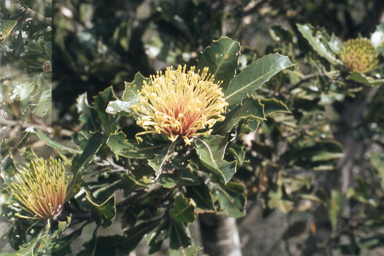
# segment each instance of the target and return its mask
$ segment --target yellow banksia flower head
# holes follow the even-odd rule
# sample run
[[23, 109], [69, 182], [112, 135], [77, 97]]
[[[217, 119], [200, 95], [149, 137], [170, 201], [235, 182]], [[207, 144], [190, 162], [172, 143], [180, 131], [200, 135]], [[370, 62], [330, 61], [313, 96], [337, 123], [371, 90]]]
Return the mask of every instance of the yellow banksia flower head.
[[65, 200], [69, 178], [65, 173], [65, 164], [60, 161], [50, 158], [49, 163], [42, 158], [40, 158], [27, 164], [25, 168], [15, 176], [16, 182], [12, 184], [12, 193], [16, 200], [20, 203], [20, 207], [32, 216], [27, 216], [16, 214], [17, 217], [32, 219], [56, 219], [61, 213]]
[[344, 41], [344, 45], [339, 54], [339, 58], [344, 64], [347, 70], [350, 72], [358, 71], [362, 73], [366, 73], [374, 69], [378, 63], [376, 58], [377, 54], [377, 50], [368, 39], [364, 38], [359, 38], [357, 39], [352, 39], [345, 42]]
[[[147, 131], [136, 134], [136, 136], [153, 133], [168, 135], [169, 140], [174, 141], [179, 137], [183, 139], [188, 146], [190, 144], [194, 135], [209, 135], [211, 132], [211, 127], [218, 121], [223, 121], [225, 117], [223, 115], [227, 104], [224, 99], [219, 83], [214, 83], [214, 76], [208, 74], [208, 68], [204, 68], [200, 75], [194, 72], [195, 68], [194, 66], [186, 73], [186, 68], [179, 65], [176, 71], [172, 67], [168, 67], [164, 74], [158, 72], [156, 76], [150, 76], [151, 83], [144, 82], [143, 89], [138, 93], [139, 103], [131, 107], [133, 111], [138, 117], [137, 123]], [[141, 137], [136, 137], [138, 141], [142, 141]], [[207, 129], [209, 130], [203, 131], [199, 131]]]

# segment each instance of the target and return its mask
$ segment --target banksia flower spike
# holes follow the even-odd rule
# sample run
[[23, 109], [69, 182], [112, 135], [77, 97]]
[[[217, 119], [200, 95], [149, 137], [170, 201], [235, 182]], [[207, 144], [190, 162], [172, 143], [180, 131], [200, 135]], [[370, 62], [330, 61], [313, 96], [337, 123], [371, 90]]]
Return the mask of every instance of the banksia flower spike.
[[351, 72], [358, 71], [362, 73], [366, 73], [374, 69], [378, 63], [376, 59], [377, 53], [376, 49], [368, 39], [364, 38], [360, 38], [358, 39], [352, 39], [345, 42], [344, 41], [344, 45], [339, 54], [339, 57], [348, 71]]
[[[144, 82], [144, 86], [138, 95], [139, 103], [131, 107], [133, 111], [138, 117], [137, 123], [147, 131], [136, 134], [138, 136], [153, 133], [168, 135], [169, 140], [174, 141], [179, 137], [183, 139], [188, 146], [190, 144], [194, 135], [209, 135], [211, 132], [210, 128], [214, 125], [216, 121], [222, 121], [225, 117], [222, 115], [225, 111], [226, 104], [219, 83], [214, 83], [214, 77], [208, 74], [208, 68], [204, 68], [201, 74], [195, 73], [193, 67], [186, 73], [186, 67], [178, 66], [177, 70], [173, 70], [170, 66], [164, 73], [158, 72], [156, 76], [151, 76], [151, 83]], [[136, 137], [138, 141], [142, 141], [141, 137]]]
[[42, 158], [40, 158], [27, 164], [23, 170], [15, 176], [16, 182], [12, 184], [12, 194], [19, 203], [21, 208], [32, 216], [27, 216], [16, 214], [17, 217], [32, 219], [56, 219], [61, 213], [65, 199], [69, 177], [65, 175], [65, 164], [58, 160], [50, 159], [48, 163]]

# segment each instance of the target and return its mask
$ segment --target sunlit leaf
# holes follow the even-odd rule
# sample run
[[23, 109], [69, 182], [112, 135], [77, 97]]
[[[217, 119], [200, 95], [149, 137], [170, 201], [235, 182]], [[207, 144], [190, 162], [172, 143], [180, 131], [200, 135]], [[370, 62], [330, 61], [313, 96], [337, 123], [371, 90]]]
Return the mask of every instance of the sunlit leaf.
[[331, 222], [332, 230], [335, 231], [337, 226], [338, 215], [343, 205], [343, 197], [340, 191], [333, 189], [331, 191], [331, 196], [329, 204], [328, 212], [330, 221]]
[[380, 53], [384, 52], [384, 21], [379, 25], [377, 26], [375, 31], [371, 36], [370, 40], [373, 45], [377, 50], [378, 54], [382, 54]]
[[174, 150], [175, 143], [172, 143], [168, 146], [164, 147], [160, 153], [156, 155], [156, 157], [148, 161], [148, 164], [155, 170], [156, 180], [160, 175], [162, 170], [167, 162], [174, 154], [175, 153]]
[[215, 76], [215, 82], [222, 81], [222, 86], [224, 89], [234, 76], [238, 63], [239, 54], [240, 50], [240, 44], [237, 42], [229, 38], [221, 38], [217, 41], [215, 41], [209, 46], [205, 49], [198, 63], [196, 71], [200, 70], [201, 72], [205, 67], [209, 67], [209, 73]]
[[221, 208], [224, 213], [231, 217], [239, 218], [245, 216], [245, 210], [246, 198], [244, 194], [244, 187], [238, 183], [233, 182], [229, 182], [225, 185], [221, 184], [217, 187], [217, 197]]
[[347, 79], [352, 80], [359, 83], [362, 83], [369, 86], [374, 86], [381, 85], [384, 83], [384, 79], [375, 79], [371, 77], [369, 77], [357, 71], [355, 71], [347, 77]]

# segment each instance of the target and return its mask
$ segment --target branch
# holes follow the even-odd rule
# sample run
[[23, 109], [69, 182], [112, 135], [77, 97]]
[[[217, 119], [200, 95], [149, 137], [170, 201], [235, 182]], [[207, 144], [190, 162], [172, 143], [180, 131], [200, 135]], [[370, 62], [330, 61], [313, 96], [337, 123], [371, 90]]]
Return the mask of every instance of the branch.
[[17, 10], [23, 13], [23, 16], [26, 16], [40, 21], [49, 26], [52, 26], [52, 18], [50, 17], [46, 17], [38, 13], [24, 5], [19, 4], [19, 3], [14, 4], [14, 5], [16, 9]]

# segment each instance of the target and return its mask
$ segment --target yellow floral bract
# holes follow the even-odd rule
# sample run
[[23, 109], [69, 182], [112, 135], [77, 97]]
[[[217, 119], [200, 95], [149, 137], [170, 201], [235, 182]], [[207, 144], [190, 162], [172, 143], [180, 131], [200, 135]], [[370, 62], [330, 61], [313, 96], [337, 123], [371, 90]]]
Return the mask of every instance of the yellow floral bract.
[[20, 202], [20, 207], [30, 214], [32, 216], [15, 215], [19, 217], [33, 219], [56, 219], [61, 213], [65, 199], [69, 177], [65, 175], [65, 166], [58, 160], [50, 159], [49, 163], [42, 158], [40, 158], [27, 164], [26, 168], [15, 176], [16, 182], [12, 184], [12, 188], [13, 196]]
[[[178, 66], [177, 70], [173, 70], [170, 66], [163, 74], [160, 72], [150, 78], [151, 81], [148, 85], [145, 81], [142, 90], [138, 93], [139, 104], [130, 107], [138, 117], [137, 124], [143, 127], [147, 131], [136, 134], [138, 136], [150, 133], [155, 133], [167, 135], [170, 140], [174, 141], [179, 137], [183, 138], [187, 145], [191, 143], [193, 135], [207, 135], [211, 133], [210, 128], [214, 125], [216, 121], [222, 121], [225, 117], [221, 114], [225, 112], [226, 104], [219, 84], [214, 82], [214, 77], [208, 74], [208, 68], [204, 68], [201, 74], [194, 72], [194, 66], [186, 73], [186, 67]], [[141, 137], [135, 137], [140, 141]], [[203, 131], [199, 131], [207, 129], [209, 130]]]

